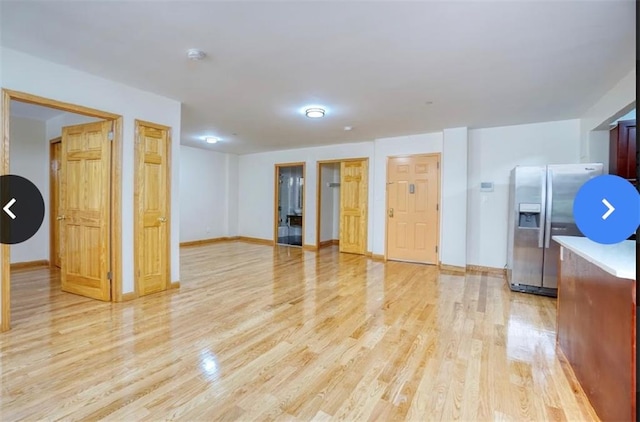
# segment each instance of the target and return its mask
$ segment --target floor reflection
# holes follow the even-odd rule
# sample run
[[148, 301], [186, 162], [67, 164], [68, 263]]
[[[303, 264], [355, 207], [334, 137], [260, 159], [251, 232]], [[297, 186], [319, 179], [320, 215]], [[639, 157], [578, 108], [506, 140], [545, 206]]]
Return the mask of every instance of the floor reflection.
[[[503, 279], [484, 274], [453, 275], [441, 273], [433, 266], [396, 262], [380, 263], [358, 255], [340, 254], [334, 245], [313, 253], [300, 248], [276, 247], [230, 242], [181, 249], [181, 288], [122, 303], [105, 303], [53, 292], [49, 285], [56, 278], [47, 269], [24, 274], [25, 283], [14, 292], [14, 330], [0, 335], [0, 412], [6, 420], [70, 419], [155, 420], [165, 419], [210, 420], [340, 419], [345, 420], [551, 420], [590, 420], [592, 415], [581, 392], [573, 389], [576, 381], [564, 372], [554, 349], [555, 300], [510, 292]], [[48, 303], [36, 304], [39, 293], [52, 297], [40, 297]]]

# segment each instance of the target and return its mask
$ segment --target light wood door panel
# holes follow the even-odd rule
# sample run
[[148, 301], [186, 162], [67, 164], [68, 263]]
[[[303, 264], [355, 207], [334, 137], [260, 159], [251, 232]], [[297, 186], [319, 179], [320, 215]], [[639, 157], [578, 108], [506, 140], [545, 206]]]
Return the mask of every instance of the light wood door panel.
[[434, 264], [438, 263], [439, 207], [439, 155], [434, 155], [424, 156], [398, 157], [388, 159], [387, 199], [387, 258], [393, 260], [409, 261]]
[[341, 161], [340, 208], [339, 247], [340, 252], [360, 254], [365, 254], [367, 245], [367, 214], [368, 192], [368, 164], [367, 160], [358, 160], [356, 161]]
[[169, 203], [170, 181], [168, 177], [169, 171], [169, 141], [168, 128], [157, 127], [151, 124], [138, 123], [136, 145], [137, 164], [136, 169], [136, 207], [137, 211], [136, 224], [136, 264], [138, 293], [142, 296], [166, 290], [169, 284]]
[[57, 218], [61, 215], [61, 191], [62, 187], [61, 172], [62, 142], [58, 141], [51, 144], [50, 171], [50, 201], [51, 207], [50, 211], [51, 219], [50, 217], [51, 227], [50, 233], [51, 239], [50, 243], [51, 251], [51, 264], [59, 268], [61, 267], [61, 229], [62, 221]]
[[62, 129], [61, 190], [61, 284], [64, 291], [106, 301], [110, 301], [109, 260], [110, 226], [110, 160], [111, 156], [109, 134], [113, 123], [107, 121], [67, 127]]

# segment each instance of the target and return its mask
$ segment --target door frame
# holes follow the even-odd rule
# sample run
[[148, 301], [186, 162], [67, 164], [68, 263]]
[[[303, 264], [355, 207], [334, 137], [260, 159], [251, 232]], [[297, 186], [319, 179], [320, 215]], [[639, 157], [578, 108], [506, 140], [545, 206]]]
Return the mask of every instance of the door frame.
[[[111, 285], [111, 301], [118, 302], [122, 301], [122, 200], [122, 184], [121, 175], [123, 150], [122, 145], [122, 139], [123, 119], [121, 115], [43, 97], [23, 92], [2, 88], [2, 105], [0, 127], [3, 139], [0, 151], [0, 174], [5, 175], [10, 173], [10, 104], [12, 100], [51, 108], [106, 120], [113, 122], [114, 139], [111, 143], [111, 170], [110, 239], [107, 246], [110, 251]], [[0, 332], [10, 330], [10, 287], [11, 283], [10, 264], [10, 245], [0, 245], [0, 290], [1, 294], [0, 311], [2, 318], [0, 325]]]
[[304, 180], [303, 189], [302, 214], [302, 235], [301, 248], [304, 249], [305, 241], [305, 234], [306, 220], [307, 216], [305, 210], [305, 203], [307, 199], [306, 192], [307, 183], [306, 172], [306, 162], [294, 162], [290, 163], [279, 163], [275, 164], [274, 179], [274, 204], [273, 208], [274, 212], [273, 220], [274, 230], [274, 246], [288, 246], [278, 244], [278, 214], [279, 192], [279, 186], [278, 177], [280, 168], [302, 166], [302, 176]]
[[142, 243], [140, 237], [142, 229], [142, 222], [140, 216], [140, 206], [141, 178], [139, 175], [141, 168], [140, 164], [143, 145], [141, 141], [140, 127], [143, 126], [167, 131], [167, 141], [165, 147], [165, 152], [167, 159], [167, 164], [165, 185], [167, 202], [167, 220], [165, 224], [167, 232], [167, 245], [165, 253], [167, 277], [165, 290], [175, 287], [180, 287], [177, 282], [174, 287], [171, 281], [171, 197], [172, 132], [171, 127], [137, 119], [135, 119], [135, 140], [134, 163], [134, 230], [133, 240], [134, 250], [134, 288], [135, 296], [139, 298], [140, 292], [140, 279], [139, 272], [140, 268], [139, 251]]
[[[426, 157], [437, 157], [440, 164], [442, 161], [442, 154], [438, 152], [439, 153], [429, 153], [407, 154], [395, 155], [386, 157], [385, 194], [385, 207], [384, 211], [385, 219], [385, 243], [384, 260], [388, 261], [388, 221], [389, 197], [388, 193], [389, 187], [389, 165], [390, 159], [399, 158]], [[437, 191], [438, 202], [439, 206], [437, 212], [437, 220], [436, 224], [438, 236], [437, 245], [436, 261], [433, 265], [440, 266], [441, 240], [440, 224], [442, 207], [441, 187], [442, 171], [442, 165], [440, 165], [438, 170]]]
[[[55, 184], [53, 178], [54, 171], [52, 165], [53, 152], [56, 144], [62, 143], [62, 136], [49, 140], [49, 212], [50, 216], [49, 220], [50, 226], [49, 225], [50, 248], [49, 254], [50, 256], [49, 265], [51, 268], [55, 267], [55, 259], [54, 248], [55, 244], [53, 234], [54, 227], [58, 222], [57, 217], [53, 211], [59, 207], [55, 204], [54, 199], [52, 194], [54, 189]], [[61, 195], [59, 191], [57, 195]]]
[[[321, 190], [322, 186], [321, 179], [321, 166], [327, 164], [339, 164], [343, 162], [360, 161], [367, 161], [367, 187], [369, 192], [370, 181], [369, 178], [369, 157], [358, 157], [354, 158], [335, 159], [327, 160], [321, 160], [317, 161], [317, 172], [316, 195], [316, 250], [320, 251], [321, 209]], [[366, 208], [367, 207], [366, 211], [367, 219], [366, 218], [367, 229], [365, 234], [368, 243], [369, 198], [367, 196]], [[365, 255], [367, 255], [368, 251], [365, 251]]]

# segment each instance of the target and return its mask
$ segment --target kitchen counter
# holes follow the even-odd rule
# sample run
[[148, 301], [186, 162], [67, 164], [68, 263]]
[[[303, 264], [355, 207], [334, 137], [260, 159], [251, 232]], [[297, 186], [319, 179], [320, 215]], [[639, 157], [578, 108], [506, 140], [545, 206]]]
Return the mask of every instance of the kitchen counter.
[[[586, 260], [602, 269], [615, 277], [620, 278], [634, 280], [636, 279], [636, 242], [627, 240], [617, 244], [605, 245], [597, 243], [587, 238], [582, 237], [564, 236], [553, 236], [553, 240], [560, 244], [561, 246], [570, 250]], [[561, 261], [563, 251], [561, 249]]]
[[557, 310], [557, 342], [559, 353], [565, 356], [595, 411], [602, 420], [636, 420], [635, 384], [636, 364], [635, 346], [636, 338], [636, 294], [635, 241], [625, 241], [618, 244], [602, 245], [582, 237], [554, 236], [553, 240], [560, 244]]

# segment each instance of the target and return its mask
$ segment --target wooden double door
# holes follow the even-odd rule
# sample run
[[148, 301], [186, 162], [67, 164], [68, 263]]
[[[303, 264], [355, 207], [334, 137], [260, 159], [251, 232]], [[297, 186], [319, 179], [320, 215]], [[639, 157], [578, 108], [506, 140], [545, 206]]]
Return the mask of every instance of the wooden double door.
[[[64, 127], [61, 138], [51, 144], [50, 192], [51, 214], [51, 264], [60, 268], [62, 290], [100, 300], [108, 301], [113, 299], [110, 262], [111, 246], [111, 141], [113, 137], [113, 124], [110, 120], [93, 123]], [[136, 228], [134, 235], [134, 270], [136, 274], [136, 289], [140, 296], [166, 289], [170, 282], [169, 249], [169, 202], [170, 194], [169, 160], [170, 152], [169, 129], [155, 125], [139, 123], [137, 127], [135, 175], [134, 224]]]

